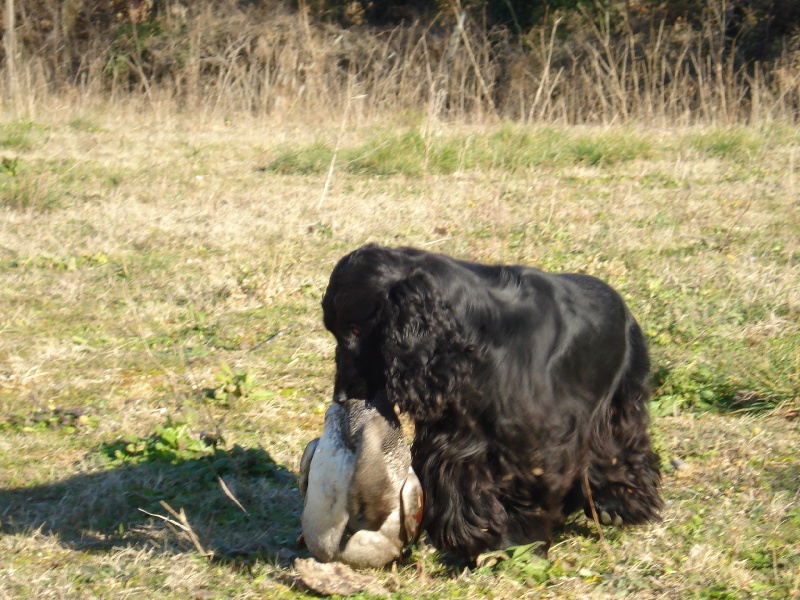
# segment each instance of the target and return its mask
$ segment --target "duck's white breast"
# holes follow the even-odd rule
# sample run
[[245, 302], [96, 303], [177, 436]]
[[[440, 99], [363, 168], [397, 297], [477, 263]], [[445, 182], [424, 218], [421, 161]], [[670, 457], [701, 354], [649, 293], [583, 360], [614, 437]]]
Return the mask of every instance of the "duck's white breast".
[[309, 471], [308, 485], [301, 522], [305, 542], [312, 554], [324, 561], [335, 560], [340, 550], [340, 544], [349, 517], [347, 508], [348, 490], [354, 474], [355, 458], [354, 452], [346, 447], [332, 421], [326, 418], [325, 428], [313, 456]]

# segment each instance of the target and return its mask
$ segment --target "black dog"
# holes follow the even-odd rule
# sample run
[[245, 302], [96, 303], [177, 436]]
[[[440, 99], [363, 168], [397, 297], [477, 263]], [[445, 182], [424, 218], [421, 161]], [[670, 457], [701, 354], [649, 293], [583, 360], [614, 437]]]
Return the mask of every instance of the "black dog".
[[591, 507], [585, 484], [587, 477], [595, 507], [606, 524], [635, 524], [658, 519], [661, 506], [659, 460], [651, 447], [648, 431], [648, 355], [642, 332], [617, 292], [596, 278], [579, 274], [548, 274], [529, 267], [480, 265], [410, 248], [392, 249], [369, 244], [342, 258], [333, 271], [323, 302], [324, 323], [337, 339], [335, 398], [372, 398], [381, 393], [414, 419], [413, 465], [426, 496], [423, 524], [436, 546], [471, 560], [484, 551], [539, 541], [545, 554], [551, 540], [551, 530], [573, 511]]

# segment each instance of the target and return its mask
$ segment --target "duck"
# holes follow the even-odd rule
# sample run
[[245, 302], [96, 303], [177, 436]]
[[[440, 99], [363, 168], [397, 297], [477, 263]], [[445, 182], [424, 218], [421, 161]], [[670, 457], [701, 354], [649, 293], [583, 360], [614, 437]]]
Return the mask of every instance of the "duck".
[[424, 501], [421, 485], [411, 465], [411, 452], [403, 438], [401, 424], [390, 403], [383, 395], [368, 402], [362, 399], [339, 398], [334, 400], [326, 411], [322, 435], [308, 443], [302, 455], [297, 485], [303, 497], [303, 509], [301, 517], [302, 539], [309, 551], [321, 562], [340, 562], [354, 568], [379, 568], [401, 557], [404, 547], [416, 540], [419, 534]]

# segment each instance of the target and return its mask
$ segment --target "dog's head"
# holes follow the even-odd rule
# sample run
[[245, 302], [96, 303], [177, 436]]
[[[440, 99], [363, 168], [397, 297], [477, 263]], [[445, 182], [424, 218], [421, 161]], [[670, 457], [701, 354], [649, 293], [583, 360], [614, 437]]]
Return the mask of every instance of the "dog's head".
[[337, 340], [334, 397], [353, 397], [372, 398], [384, 392], [390, 401], [419, 421], [439, 417], [460, 393], [460, 385], [466, 371], [474, 360], [475, 348], [459, 329], [455, 308], [444, 285], [446, 266], [427, 253], [409, 249], [392, 249], [369, 244], [342, 258], [333, 270], [322, 304], [324, 324]]

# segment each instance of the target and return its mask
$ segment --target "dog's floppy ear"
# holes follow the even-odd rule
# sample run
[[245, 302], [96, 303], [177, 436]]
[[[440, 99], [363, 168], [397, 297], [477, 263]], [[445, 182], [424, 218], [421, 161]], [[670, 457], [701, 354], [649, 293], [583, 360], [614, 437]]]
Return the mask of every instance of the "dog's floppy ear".
[[426, 420], [439, 417], [448, 405], [458, 404], [465, 380], [474, 360], [474, 347], [466, 341], [460, 331], [458, 321], [452, 307], [447, 304], [433, 278], [423, 270], [416, 270], [390, 288], [387, 299], [383, 354], [386, 361], [387, 393], [391, 401], [417, 420]]

